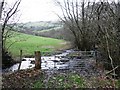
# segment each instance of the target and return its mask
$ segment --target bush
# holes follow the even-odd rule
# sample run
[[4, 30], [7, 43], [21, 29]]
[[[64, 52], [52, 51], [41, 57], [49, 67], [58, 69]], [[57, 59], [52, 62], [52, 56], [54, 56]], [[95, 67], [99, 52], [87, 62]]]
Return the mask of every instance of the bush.
[[12, 56], [7, 52], [9, 51], [3, 50], [2, 53], [2, 68], [5, 69], [13, 65], [13, 61]]

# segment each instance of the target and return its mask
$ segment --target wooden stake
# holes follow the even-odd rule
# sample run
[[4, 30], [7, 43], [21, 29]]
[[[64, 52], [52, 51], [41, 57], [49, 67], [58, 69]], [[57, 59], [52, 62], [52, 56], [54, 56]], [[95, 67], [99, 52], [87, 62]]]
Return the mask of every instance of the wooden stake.
[[41, 69], [41, 55], [40, 51], [35, 51], [35, 68], [37, 69]]
[[22, 60], [22, 50], [20, 50], [20, 63], [18, 69], [19, 72], [21, 66]]

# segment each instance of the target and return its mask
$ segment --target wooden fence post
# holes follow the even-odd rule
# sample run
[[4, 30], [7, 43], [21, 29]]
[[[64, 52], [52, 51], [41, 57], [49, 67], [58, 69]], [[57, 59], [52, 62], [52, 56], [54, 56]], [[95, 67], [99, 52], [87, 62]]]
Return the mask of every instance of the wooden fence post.
[[40, 51], [35, 51], [35, 68], [37, 69], [41, 69], [41, 55]]
[[21, 66], [22, 60], [22, 50], [20, 50], [20, 63], [18, 69], [19, 72]]

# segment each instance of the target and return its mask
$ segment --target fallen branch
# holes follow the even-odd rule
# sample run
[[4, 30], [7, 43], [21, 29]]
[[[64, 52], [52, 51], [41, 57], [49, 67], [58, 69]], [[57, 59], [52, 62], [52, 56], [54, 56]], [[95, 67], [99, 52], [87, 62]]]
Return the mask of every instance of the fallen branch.
[[108, 74], [112, 72], [118, 68], [118, 66], [116, 66], [116, 67], [106, 73], [107, 74]]

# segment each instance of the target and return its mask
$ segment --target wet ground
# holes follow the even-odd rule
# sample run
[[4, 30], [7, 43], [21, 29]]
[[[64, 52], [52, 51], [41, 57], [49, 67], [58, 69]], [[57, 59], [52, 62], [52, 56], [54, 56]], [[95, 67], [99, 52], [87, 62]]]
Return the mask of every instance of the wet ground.
[[[95, 65], [96, 61], [95, 56], [95, 52], [93, 51], [78, 51], [70, 50], [66, 50], [66, 51], [60, 54], [53, 55], [49, 56], [42, 56], [41, 58], [42, 62], [41, 65], [41, 69], [47, 73], [49, 77], [49, 74], [51, 74], [51, 75], [55, 73], [61, 73], [76, 72], [82, 76], [87, 77], [88, 77], [88, 78], [92, 76], [92, 77], [95, 76], [95, 77], [100, 76], [103, 72], [97, 68], [96, 67]], [[21, 65], [20, 70], [23, 70], [33, 68], [35, 67], [35, 58], [23, 58], [22, 61]], [[11, 67], [7, 69], [6, 68], [6, 72], [16, 72], [18, 69], [19, 63], [16, 64]]]
[[[95, 55], [94, 51], [78, 51], [70, 50], [66, 50], [66, 51], [60, 54], [53, 55], [49, 56], [42, 56], [41, 58], [42, 62], [41, 65], [41, 69], [45, 71], [46, 72], [67, 72], [65, 71], [69, 72], [73, 71], [75, 72], [79, 72], [81, 75], [86, 76], [93, 76], [97, 75], [101, 73], [101, 71], [97, 70], [95, 66], [96, 61], [95, 59]], [[35, 66], [35, 58], [23, 58], [22, 61], [20, 69], [22, 70], [27, 69], [34, 68]], [[18, 62], [17, 64], [15, 64], [11, 67], [5, 70], [7, 72], [14, 72], [18, 70], [19, 64]]]
[[[98, 69], [95, 65], [96, 61], [95, 59], [95, 55], [94, 51], [84, 52], [86, 51], [81, 52], [83, 51], [66, 50], [66, 51], [60, 54], [53, 55], [49, 56], [42, 56], [41, 58], [42, 62], [41, 67], [42, 70], [35, 70], [34, 68], [35, 64], [35, 59], [33, 58], [23, 58], [23, 60], [21, 64], [20, 71], [17, 71], [19, 64], [20, 63], [18, 63], [14, 65], [8, 69], [6, 70], [10, 73], [5, 73], [3, 76], [3, 87], [20, 87], [25, 88], [23, 87], [31, 88], [36, 81], [41, 80], [41, 75], [44, 75], [44, 79], [45, 80], [41, 81], [45, 83], [43, 84], [47, 85], [49, 81], [52, 82], [54, 81], [51, 81], [51, 78], [57, 77], [57, 75], [62, 75], [64, 77], [70, 76], [72, 72], [72, 74], [76, 74], [83, 78], [86, 83], [87, 81], [87, 86], [84, 87], [88, 88], [89, 86], [92, 87], [100, 87], [101, 85], [101, 79], [98, 78], [101, 77], [103, 74], [102, 70]], [[106, 84], [106, 80], [105, 78], [105, 82], [104, 86], [111, 86], [111, 84]], [[98, 81], [100, 80], [100, 84]], [[44, 86], [46, 87], [48, 86]]]
[[[101, 74], [101, 71], [97, 70], [95, 66], [96, 61], [95, 58], [95, 52], [93, 51], [78, 51], [70, 50], [66, 50], [66, 51], [60, 54], [53, 55], [49, 56], [42, 56], [41, 59], [42, 63], [41, 64], [41, 69], [47, 72], [55, 72], [53, 71], [60, 72], [72, 72], [70, 71], [79, 72], [81, 75], [86, 76], [92, 76], [96, 75]], [[27, 69], [34, 68], [35, 66], [35, 58], [23, 58], [22, 61], [20, 69], [22, 70]], [[18, 62], [17, 64], [15, 64], [9, 68], [8, 68], [4, 71], [9, 72], [14, 72], [18, 70], [19, 64]]]

